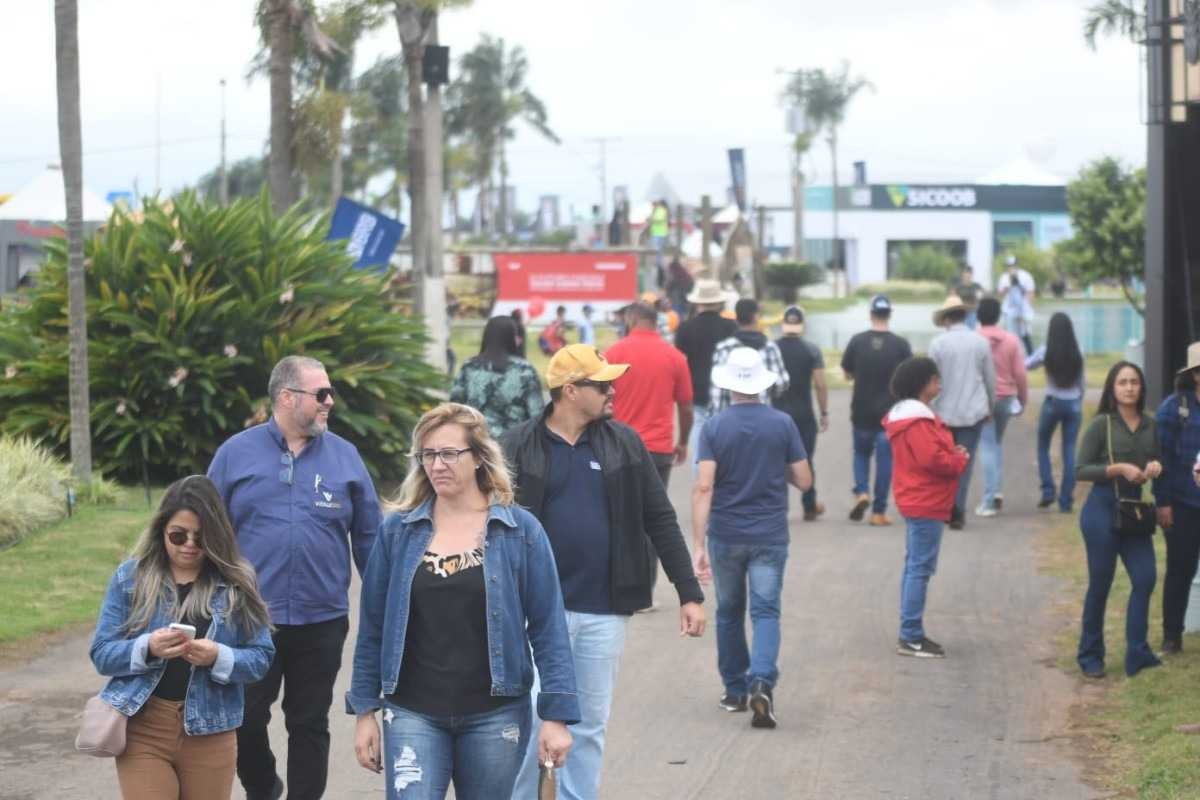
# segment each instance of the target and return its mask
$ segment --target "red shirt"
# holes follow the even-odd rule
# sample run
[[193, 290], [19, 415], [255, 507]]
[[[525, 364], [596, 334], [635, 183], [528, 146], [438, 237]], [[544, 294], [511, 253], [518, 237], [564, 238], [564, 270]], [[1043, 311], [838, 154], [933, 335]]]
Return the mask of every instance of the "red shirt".
[[693, 400], [691, 377], [686, 358], [681, 352], [661, 338], [657, 331], [633, 329], [627, 336], [609, 348], [605, 355], [610, 363], [630, 364], [631, 368], [615, 382], [614, 418], [631, 426], [638, 433], [650, 453], [671, 454], [675, 448], [675, 404], [691, 404]]

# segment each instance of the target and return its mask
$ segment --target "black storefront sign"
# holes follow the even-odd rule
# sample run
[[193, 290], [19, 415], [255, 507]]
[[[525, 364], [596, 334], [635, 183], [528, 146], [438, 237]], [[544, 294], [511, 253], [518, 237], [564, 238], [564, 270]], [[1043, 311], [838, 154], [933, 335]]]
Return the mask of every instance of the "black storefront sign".
[[[966, 184], [877, 184], [870, 187], [870, 209], [902, 211], [951, 211], [1028, 212], [1066, 213], [1066, 187], [1057, 186], [980, 185]], [[840, 192], [839, 208], [851, 209], [864, 207], [865, 192], [847, 189]]]

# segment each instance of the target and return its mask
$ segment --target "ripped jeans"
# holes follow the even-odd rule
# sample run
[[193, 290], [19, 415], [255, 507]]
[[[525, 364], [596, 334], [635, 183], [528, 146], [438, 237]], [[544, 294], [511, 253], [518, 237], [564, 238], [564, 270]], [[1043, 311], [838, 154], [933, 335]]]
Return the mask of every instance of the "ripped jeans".
[[530, 698], [526, 695], [493, 711], [461, 716], [437, 716], [417, 713], [385, 701], [383, 711], [383, 769], [387, 800], [443, 800], [452, 781], [457, 800], [488, 800], [508, 797], [520, 768], [531, 733], [532, 718]]

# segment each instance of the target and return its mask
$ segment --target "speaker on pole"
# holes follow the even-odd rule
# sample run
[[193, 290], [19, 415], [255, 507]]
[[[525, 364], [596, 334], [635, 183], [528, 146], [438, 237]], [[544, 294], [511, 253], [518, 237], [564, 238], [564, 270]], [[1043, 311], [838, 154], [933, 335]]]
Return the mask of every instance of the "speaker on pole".
[[449, 67], [449, 47], [439, 45], [426, 45], [423, 52], [422, 67], [423, 82], [428, 85], [435, 86], [446, 85], [449, 81], [448, 73]]

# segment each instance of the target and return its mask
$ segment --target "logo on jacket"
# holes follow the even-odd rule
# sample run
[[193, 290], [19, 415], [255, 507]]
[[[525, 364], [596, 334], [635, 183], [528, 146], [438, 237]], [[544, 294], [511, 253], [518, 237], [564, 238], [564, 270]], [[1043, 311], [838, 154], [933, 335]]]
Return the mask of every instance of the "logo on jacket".
[[342, 509], [342, 503], [333, 500], [334, 493], [321, 490], [322, 476], [317, 472], [314, 481], [314, 494], [318, 496], [313, 505], [320, 508], [337, 509]]

